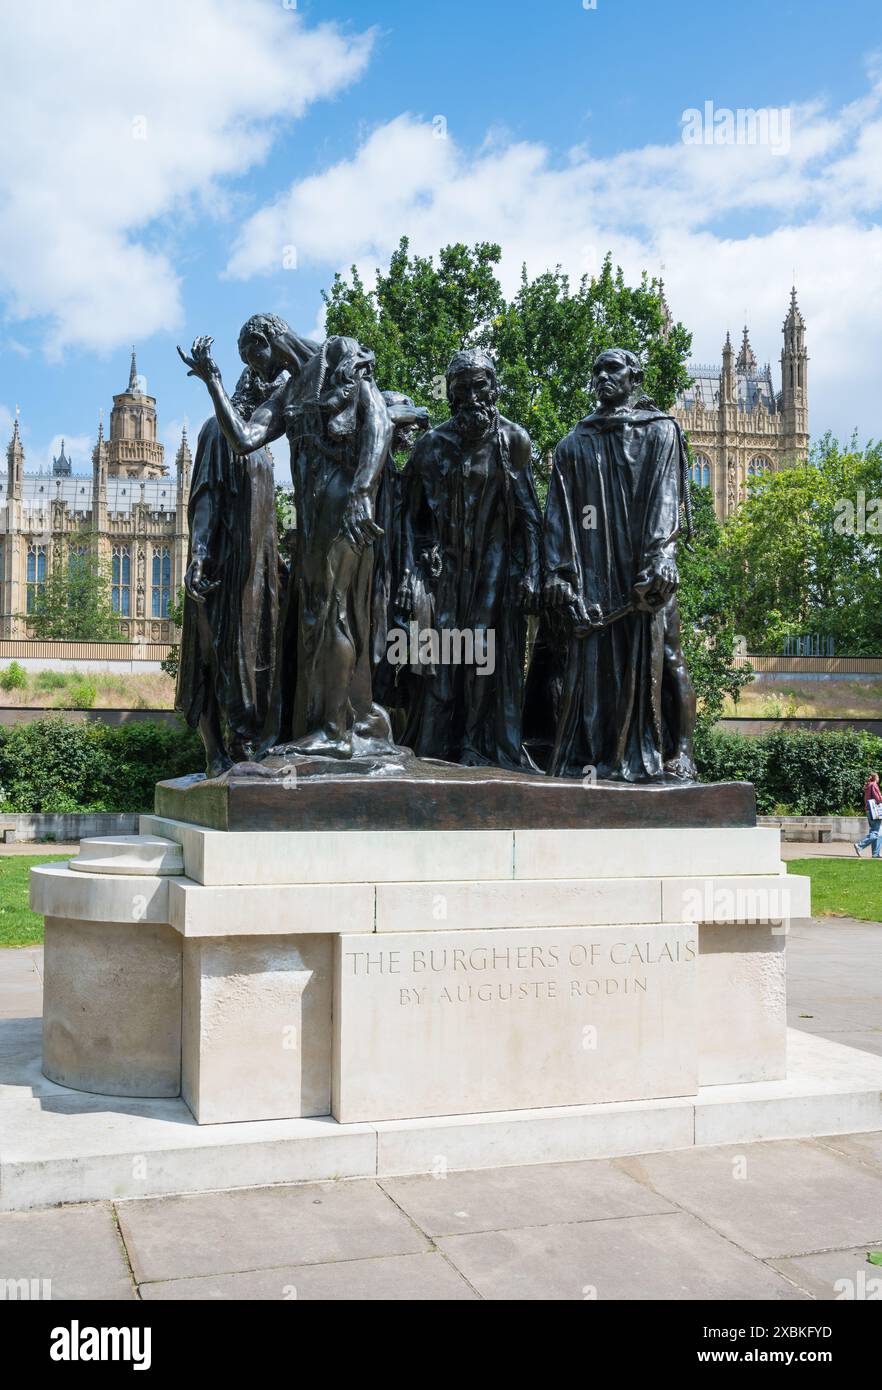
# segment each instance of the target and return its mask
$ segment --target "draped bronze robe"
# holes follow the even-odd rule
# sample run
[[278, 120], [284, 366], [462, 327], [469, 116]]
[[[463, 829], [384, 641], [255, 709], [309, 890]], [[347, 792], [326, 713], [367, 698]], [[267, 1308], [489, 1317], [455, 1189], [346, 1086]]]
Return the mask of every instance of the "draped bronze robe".
[[610, 614], [635, 602], [637, 607], [603, 629], [580, 638], [567, 634], [558, 614], [543, 623], [529, 690], [531, 733], [545, 720], [551, 723], [549, 773], [577, 777], [594, 768], [597, 777], [637, 782], [662, 776], [675, 742], [665, 720], [663, 693], [665, 627], [675, 622], [676, 595], [654, 613], [638, 606], [656, 568], [675, 563], [685, 445], [677, 422], [648, 403], [612, 417], [596, 413], [580, 422], [555, 451], [543, 530], [545, 577], [557, 576], [569, 583], [586, 603]]

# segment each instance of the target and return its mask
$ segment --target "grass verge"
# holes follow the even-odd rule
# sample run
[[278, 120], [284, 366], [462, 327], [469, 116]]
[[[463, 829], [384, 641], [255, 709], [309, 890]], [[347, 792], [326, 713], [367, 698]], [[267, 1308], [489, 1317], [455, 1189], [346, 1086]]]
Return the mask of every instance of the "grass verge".
[[0, 857], [0, 947], [17, 947], [43, 944], [43, 918], [31, 911], [28, 905], [28, 871], [36, 865], [70, 859], [71, 854], [59, 855], [46, 852], [32, 856], [6, 855]]
[[882, 922], [882, 860], [816, 857], [789, 861], [787, 867], [789, 872], [811, 877], [812, 915], [830, 915]]

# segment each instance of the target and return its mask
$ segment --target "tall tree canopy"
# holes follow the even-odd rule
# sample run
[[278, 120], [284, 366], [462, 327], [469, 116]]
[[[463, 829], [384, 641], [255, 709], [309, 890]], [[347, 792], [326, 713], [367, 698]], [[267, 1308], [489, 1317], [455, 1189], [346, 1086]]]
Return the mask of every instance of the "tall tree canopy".
[[698, 729], [710, 729], [721, 715], [726, 696], [737, 699], [742, 688], [751, 678], [750, 671], [734, 666], [734, 651], [737, 631], [730, 590], [728, 557], [723, 545], [723, 528], [715, 515], [711, 490], [690, 483], [694, 530], [692, 550], [680, 545], [678, 560], [681, 581], [678, 596], [682, 626], [684, 651], [698, 701]]
[[54, 555], [44, 582], [36, 592], [32, 611], [23, 615], [33, 636], [39, 639], [94, 641], [114, 641], [122, 639], [118, 617], [113, 611], [111, 599], [111, 580], [108, 567], [89, 549], [66, 556], [61, 553]]
[[746, 637], [750, 652], [780, 653], [786, 636], [816, 634], [833, 636], [837, 652], [856, 655], [875, 654], [882, 650], [882, 613], [879, 602], [882, 573], [882, 444], [872, 444], [861, 451], [853, 440], [846, 450], [827, 435], [813, 451], [809, 463], [751, 480], [747, 497], [724, 529], [724, 546], [728, 561], [728, 580], [738, 630]]
[[575, 289], [559, 267], [530, 280], [524, 268], [517, 294], [507, 303], [496, 275], [502, 249], [493, 243], [456, 244], [443, 248], [436, 259], [410, 255], [408, 239], [403, 237], [386, 273], [378, 271], [374, 289], [367, 289], [354, 266], [348, 280], [338, 274], [325, 298], [328, 332], [353, 335], [376, 353], [378, 379], [382, 388], [406, 391], [429, 409], [433, 423], [447, 416], [443, 374], [453, 352], [465, 346], [483, 346], [493, 353], [499, 369], [502, 413], [529, 430], [541, 478], [554, 445], [595, 405], [589, 384], [592, 361], [605, 347], [620, 346], [639, 353], [646, 367], [646, 390], [662, 408], [669, 408], [690, 379], [686, 366], [692, 336], [678, 323], [664, 333], [664, 311], [656, 283], [643, 276], [638, 287], [627, 286], [608, 255], [597, 277], [584, 276]]

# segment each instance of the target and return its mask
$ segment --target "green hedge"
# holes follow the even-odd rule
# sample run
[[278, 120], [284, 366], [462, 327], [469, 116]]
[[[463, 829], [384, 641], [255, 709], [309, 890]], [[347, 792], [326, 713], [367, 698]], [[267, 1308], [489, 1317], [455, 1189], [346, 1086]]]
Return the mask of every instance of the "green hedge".
[[[100, 723], [72, 724], [54, 716], [0, 730], [0, 810], [8, 812], [63, 813], [82, 811], [139, 812], [153, 810], [154, 782], [203, 769], [204, 757], [199, 737], [187, 728], [145, 722], [114, 727]], [[861, 813], [861, 790], [868, 770], [882, 771], [882, 738], [865, 733], [776, 732], [757, 738], [714, 730], [697, 738], [696, 751], [700, 775], [703, 781], [747, 780], [756, 784], [758, 812], [809, 815]]]
[[712, 731], [697, 738], [696, 753], [700, 777], [704, 781], [746, 780], [755, 783], [758, 813], [806, 815], [857, 814], [863, 813], [862, 790], [868, 770], [882, 772], [882, 737], [864, 732], [775, 732], [757, 738], [734, 733]]
[[52, 716], [26, 724], [0, 728], [0, 811], [25, 813], [142, 812], [153, 810], [154, 782], [203, 769], [204, 755], [199, 737], [187, 728], [144, 722], [112, 727], [102, 723], [72, 724]]

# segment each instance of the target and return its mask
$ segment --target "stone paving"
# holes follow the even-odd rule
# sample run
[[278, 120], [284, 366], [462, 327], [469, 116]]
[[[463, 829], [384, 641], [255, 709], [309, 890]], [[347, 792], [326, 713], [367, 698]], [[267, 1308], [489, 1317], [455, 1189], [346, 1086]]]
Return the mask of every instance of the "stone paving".
[[[233, 1300], [523, 1300], [620, 1299], [803, 1300], [882, 1296], [882, 1271], [867, 1263], [867, 1251], [882, 1249], [882, 1132], [669, 1152], [628, 1158], [389, 1179], [268, 1187], [217, 1193], [90, 1204], [0, 1215], [0, 1279], [49, 1279], [54, 1299]], [[882, 1055], [882, 924], [827, 918], [793, 929], [788, 942], [790, 1025]], [[41, 950], [27, 948], [0, 951], [0, 1016], [33, 1017], [41, 1011]]]

